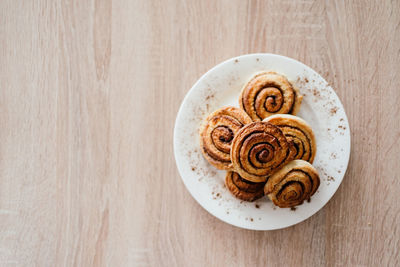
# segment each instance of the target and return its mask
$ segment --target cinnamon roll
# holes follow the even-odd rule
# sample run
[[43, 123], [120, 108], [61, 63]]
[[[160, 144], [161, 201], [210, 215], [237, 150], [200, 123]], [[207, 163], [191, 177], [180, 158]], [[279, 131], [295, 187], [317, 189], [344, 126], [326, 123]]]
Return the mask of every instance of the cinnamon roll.
[[281, 167], [287, 162], [293, 159], [294, 155], [292, 146], [287, 140], [280, 129], [275, 125], [265, 122], [254, 122], [245, 126], [239, 130], [233, 140], [231, 150], [231, 158], [234, 169], [244, 179], [254, 182], [263, 182], [275, 171]]
[[300, 118], [292, 115], [282, 114], [277, 114], [264, 119], [264, 121], [271, 123], [279, 127], [288, 140], [293, 142], [296, 151], [294, 159], [301, 159], [313, 163], [314, 158], [316, 153], [316, 144], [315, 137], [313, 133], [312, 129], [307, 123], [307, 122]]
[[263, 72], [255, 76], [246, 84], [241, 93], [239, 100], [240, 107], [255, 121], [259, 121], [273, 114], [291, 114], [296, 115], [301, 105], [302, 97], [296, 87], [288, 81], [286, 77], [275, 72]]
[[207, 161], [219, 169], [228, 170], [232, 169], [232, 165], [230, 157], [231, 144], [234, 137], [239, 130], [241, 128], [245, 125], [252, 122], [251, 118], [244, 112], [238, 108], [232, 107], [225, 107], [214, 112], [207, 117], [200, 131], [200, 142], [203, 154]]
[[251, 202], [264, 196], [264, 188], [265, 182], [259, 183], [255, 183], [241, 178], [239, 174], [235, 172], [228, 171], [226, 176], [225, 183], [230, 192], [236, 197], [242, 200]]
[[281, 169], [269, 177], [264, 189], [266, 195], [272, 200], [274, 204], [282, 208], [293, 207], [302, 204], [304, 200], [308, 200], [317, 190], [320, 184], [319, 176], [317, 171], [309, 162], [302, 160], [293, 160], [286, 165]]

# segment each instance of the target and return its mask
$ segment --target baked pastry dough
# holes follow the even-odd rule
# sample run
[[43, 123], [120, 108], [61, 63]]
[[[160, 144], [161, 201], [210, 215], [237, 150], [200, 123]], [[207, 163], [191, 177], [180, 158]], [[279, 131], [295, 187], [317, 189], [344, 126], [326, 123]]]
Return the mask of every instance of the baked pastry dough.
[[247, 201], [253, 201], [260, 198], [264, 196], [264, 188], [265, 182], [260, 183], [256, 183], [248, 181], [240, 177], [238, 173], [232, 171], [228, 171], [226, 176], [225, 183], [230, 192], [236, 197], [242, 200]]
[[275, 72], [264, 72], [254, 76], [245, 86], [242, 91], [239, 98], [239, 106], [251, 117], [253, 121], [259, 121], [273, 114], [291, 114], [296, 115], [301, 105], [302, 97], [296, 87], [288, 81], [286, 77]]
[[232, 169], [232, 165], [230, 157], [231, 144], [234, 137], [239, 130], [241, 128], [245, 125], [252, 122], [251, 118], [243, 111], [241, 109], [233, 107], [225, 107], [214, 112], [207, 117], [200, 131], [200, 139], [201, 149], [205, 158], [214, 166], [219, 169], [228, 170]]
[[278, 127], [270, 123], [264, 122], [254, 122], [245, 126], [239, 130], [233, 140], [231, 150], [231, 159], [234, 167], [234, 171], [238, 172], [241, 177], [252, 182], [263, 182], [274, 172], [281, 167], [287, 162], [291, 161], [294, 157], [293, 148], [281, 131]]
[[304, 200], [308, 200], [317, 190], [320, 184], [319, 176], [317, 171], [309, 162], [302, 160], [293, 160], [286, 165], [281, 169], [269, 177], [264, 189], [267, 196], [272, 200], [274, 204], [282, 208], [293, 207], [302, 204]]
[[295, 159], [301, 159], [313, 163], [314, 158], [316, 153], [316, 144], [315, 137], [313, 133], [312, 128], [308, 125], [306, 121], [296, 116], [285, 114], [275, 114], [263, 120], [279, 127], [282, 131], [285, 136], [288, 140], [293, 142], [296, 150]]

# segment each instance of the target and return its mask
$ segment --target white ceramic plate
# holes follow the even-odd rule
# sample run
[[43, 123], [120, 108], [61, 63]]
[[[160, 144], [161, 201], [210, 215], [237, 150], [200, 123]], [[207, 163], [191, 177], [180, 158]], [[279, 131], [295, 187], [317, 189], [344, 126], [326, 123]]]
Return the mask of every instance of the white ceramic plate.
[[[334, 91], [321, 76], [309, 67], [293, 59], [278, 55], [270, 54], [249, 54], [230, 59], [212, 68], [197, 81], [185, 97], [177, 115], [174, 132], [174, 153], [178, 169], [184, 183], [189, 191], [199, 204], [216, 217], [225, 222], [242, 228], [258, 230], [269, 230], [287, 227], [298, 223], [310, 217], [322, 208], [330, 199], [336, 191], [341, 183], [347, 167], [350, 153], [350, 132], [347, 118], [343, 107], [338, 97]], [[275, 207], [266, 197], [254, 202], [244, 202], [233, 197], [224, 185], [226, 171], [217, 170], [204, 159], [199, 148], [199, 127], [208, 114], [223, 106], [238, 106], [238, 100], [241, 90], [247, 81], [255, 74], [262, 71], [275, 71], [284, 75], [299, 88], [304, 97], [298, 116], [306, 120], [313, 128], [317, 143], [317, 153], [313, 164], [319, 172], [321, 180], [320, 187], [309, 203], [305, 202], [294, 210]]]

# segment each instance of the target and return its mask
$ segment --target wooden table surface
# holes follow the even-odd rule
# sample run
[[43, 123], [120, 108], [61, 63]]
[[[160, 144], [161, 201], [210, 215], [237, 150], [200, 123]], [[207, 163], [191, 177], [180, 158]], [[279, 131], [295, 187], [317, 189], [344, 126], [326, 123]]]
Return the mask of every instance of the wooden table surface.
[[[328, 266], [400, 266], [400, 1], [314, 1], [308, 0], [286, 1], [163, 1], [159, 0], [123, 1], [47, 1], [43, 0], [25, 1], [6, 0], [0, 2], [0, 126], [0, 266]], [[181, 102], [191, 86], [203, 73], [218, 63], [231, 57], [253, 52], [267, 52], [281, 54], [300, 60], [322, 74], [335, 89], [345, 107], [351, 127], [352, 151], [348, 170], [339, 190], [325, 207], [309, 219], [295, 226], [282, 230], [259, 232], [240, 229], [221, 222], [205, 211], [190, 195], [181, 181], [174, 160], [172, 143], [174, 120]]]

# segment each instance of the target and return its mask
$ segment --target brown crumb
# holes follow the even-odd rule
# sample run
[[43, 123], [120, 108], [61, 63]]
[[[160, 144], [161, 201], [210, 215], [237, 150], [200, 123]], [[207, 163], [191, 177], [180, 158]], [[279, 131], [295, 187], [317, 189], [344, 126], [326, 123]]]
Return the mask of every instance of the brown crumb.
[[346, 127], [341, 125], [339, 125], [338, 128], [340, 128], [344, 130], [346, 129]]
[[337, 114], [336, 113], [338, 109], [338, 107], [333, 107], [333, 109], [332, 107], [330, 111], [331, 115]]
[[273, 210], [276, 210], [276, 207], [274, 205]]
[[259, 61], [259, 58], [256, 58], [256, 61]]
[[336, 153], [332, 152], [330, 156], [331, 159], [336, 159], [337, 157]]
[[328, 176], [327, 181], [335, 181], [334, 177], [330, 176]]
[[293, 211], [294, 211], [298, 208], [294, 207], [289, 208]]
[[226, 214], [230, 214], [229, 211], [226, 211]]
[[339, 171], [338, 169], [338, 173], [341, 173], [340, 169]]
[[344, 121], [343, 117], [342, 119], [341, 117], [340, 121]]
[[250, 221], [253, 221], [253, 218], [250, 218]]
[[329, 128], [326, 130], [330, 131], [332, 129]]
[[220, 193], [217, 193], [216, 196], [219, 197], [220, 197]]
[[255, 204], [255, 207], [258, 209], [261, 207], [257, 204]]
[[315, 87], [313, 90], [313, 95], [316, 97], [320, 97], [320, 93]]
[[207, 95], [205, 99], [208, 100], [214, 98], [215, 95], [213, 94], [209, 95]]
[[234, 62], [237, 63], [240, 61], [237, 59], [236, 58]]
[[309, 80], [308, 78], [303, 76], [304, 77], [299, 76], [295, 79], [297, 80], [295, 81], [298, 86], [301, 87], [305, 87], [308, 82], [309, 84]]

